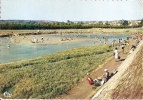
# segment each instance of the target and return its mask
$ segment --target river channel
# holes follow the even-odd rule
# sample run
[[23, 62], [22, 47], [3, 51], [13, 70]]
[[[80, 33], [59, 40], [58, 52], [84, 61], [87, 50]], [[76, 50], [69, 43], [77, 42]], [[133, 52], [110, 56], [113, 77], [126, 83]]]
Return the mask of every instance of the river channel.
[[[106, 37], [108, 39], [107, 43], [110, 44], [112, 43], [113, 39], [113, 38], [117, 41], [122, 38], [126, 40], [128, 36], [131, 36], [128, 34], [97, 34], [92, 34], [94, 33], [90, 34], [79, 35], [77, 38], [89, 38], [89, 40], [87, 41], [66, 43], [61, 44], [57, 44], [41, 45], [36, 45], [20, 44], [16, 44], [11, 41], [8, 37], [1, 37], [0, 40], [0, 64], [11, 62], [22, 60], [30, 59], [31, 58], [35, 58], [41, 56], [52, 54], [57, 52], [61, 52], [62, 51], [71, 49], [76, 48], [91, 46], [95, 45], [100, 44], [100, 42], [99, 40], [104, 40], [102, 39]], [[58, 35], [53, 35], [47, 34], [43, 36], [46, 37], [57, 37], [62, 38], [60, 34]], [[64, 36], [73, 38], [76, 36], [73, 34], [67, 34]], [[94, 39], [97, 37], [99, 39], [98, 41]], [[10, 46], [10, 47], [8, 46], [9, 44]]]

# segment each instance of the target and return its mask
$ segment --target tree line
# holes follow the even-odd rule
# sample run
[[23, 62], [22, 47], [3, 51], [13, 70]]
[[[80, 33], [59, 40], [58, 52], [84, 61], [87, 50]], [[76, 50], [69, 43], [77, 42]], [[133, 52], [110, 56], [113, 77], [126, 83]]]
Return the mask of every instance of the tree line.
[[34, 22], [30, 23], [31, 22], [23, 23], [18, 23], [14, 22], [10, 23], [6, 22], [4, 23], [0, 23], [0, 29], [3, 30], [19, 30], [23, 29], [21, 30], [26, 29], [27, 31], [27, 29], [31, 30], [29, 29], [36, 29], [34, 30], [39, 29], [81, 29], [96, 28], [114, 28], [118, 29], [127, 28], [135, 28], [142, 27], [143, 25], [143, 18], [140, 23], [137, 25], [129, 26], [129, 25], [128, 21], [124, 20], [123, 22], [120, 26], [116, 25], [112, 25], [108, 23], [103, 24], [102, 22], [97, 24], [87, 24], [82, 22], [78, 23], [74, 23], [68, 20], [67, 23], [63, 22], [59, 22], [43, 23], [32, 23]]

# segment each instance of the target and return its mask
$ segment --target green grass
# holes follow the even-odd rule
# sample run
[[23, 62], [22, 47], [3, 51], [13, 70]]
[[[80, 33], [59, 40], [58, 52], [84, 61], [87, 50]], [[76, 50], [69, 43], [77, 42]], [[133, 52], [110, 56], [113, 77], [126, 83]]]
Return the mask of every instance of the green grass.
[[64, 93], [66, 93], [85, 76], [87, 72], [91, 72], [95, 69], [106, 60], [113, 55], [113, 48], [108, 45], [103, 45], [105, 46], [96, 46], [81, 48], [74, 49], [56, 53], [51, 55], [45, 56], [30, 60], [17, 62], [8, 64], [0, 65], [0, 97], [3, 97], [3, 92], [6, 90], [11, 90], [10, 92], [14, 95], [10, 98], [21, 98], [19, 99], [26, 98], [42, 98], [40, 99], [49, 98], [54, 98]]

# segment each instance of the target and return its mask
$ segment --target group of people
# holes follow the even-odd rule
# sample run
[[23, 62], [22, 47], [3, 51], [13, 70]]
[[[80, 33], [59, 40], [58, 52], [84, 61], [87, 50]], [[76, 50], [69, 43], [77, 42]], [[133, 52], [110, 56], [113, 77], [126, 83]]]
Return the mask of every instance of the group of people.
[[104, 69], [105, 74], [102, 76], [98, 78], [94, 79], [93, 80], [90, 76], [90, 73], [87, 73], [87, 79], [89, 84], [92, 85], [97, 86], [101, 86], [102, 85], [110, 79], [113, 75], [117, 73], [117, 70], [114, 72], [110, 74], [108, 70], [109, 69]]
[[[114, 53], [115, 61], [120, 60], [121, 57], [119, 56], [118, 52], [118, 48], [116, 47], [114, 51]], [[132, 45], [130, 50], [129, 50], [128, 54], [130, 54], [135, 50], [136, 46], [134, 45]], [[122, 47], [122, 51], [124, 54], [124, 51], [125, 45], [120, 47]]]
[[[36, 39], [35, 35], [31, 41], [33, 43], [38, 43], [38, 39]], [[41, 42], [43, 42], [44, 41], [44, 37], [42, 36], [41, 38]]]
[[[116, 73], [117, 73], [117, 70], [114, 72], [110, 74], [108, 70], [109, 69], [104, 69], [105, 73], [104, 75], [99, 78], [93, 79], [91, 78], [89, 73], [87, 73], [87, 79], [89, 84], [92, 85], [96, 86], [100, 86], [104, 84], [106, 82]], [[127, 41], [121, 42], [121, 38], [120, 41], [119, 45], [120, 44], [119, 46], [121, 47], [123, 55], [124, 53], [124, 49], [126, 45], [129, 45], [128, 41], [127, 43], [128, 39], [127, 37]], [[114, 53], [115, 61], [120, 59], [121, 57], [119, 55], [118, 51], [118, 47], [115, 47]], [[128, 54], [132, 53], [135, 49], [136, 47], [139, 43], [138, 39], [137, 41], [136, 39], [136, 45], [132, 45], [131, 48], [132, 49], [130, 49]]]
[[[119, 39], [119, 42], [117, 47], [115, 47], [114, 53], [115, 61], [121, 60], [119, 59], [121, 58], [118, 53], [118, 49], [120, 46], [123, 54], [125, 53], [124, 50], [127, 45], [128, 50], [130, 45], [129, 42], [129, 37], [127, 37], [127, 40], [121, 39]], [[132, 46], [128, 54], [130, 54], [133, 50], [134, 52], [135, 47], [133, 44]]]
[[[128, 53], [126, 54], [131, 54], [135, 49], [139, 43], [142, 39], [142, 37], [140, 38], [136, 38], [135, 41], [136, 41], [135, 45], [132, 45]], [[124, 49], [127, 45], [129, 49], [129, 44], [130, 46], [128, 39], [129, 41], [129, 37], [127, 37], [127, 41], [125, 41], [120, 45], [118, 46], [121, 46], [122, 52], [124, 55]], [[114, 54], [115, 60], [119, 60], [121, 58], [118, 54], [118, 50], [117, 49], [119, 48], [116, 47], [114, 51]]]
[[38, 39], [36, 39], [35, 35], [32, 40], [31, 39], [32, 43], [37, 43], [38, 41]]

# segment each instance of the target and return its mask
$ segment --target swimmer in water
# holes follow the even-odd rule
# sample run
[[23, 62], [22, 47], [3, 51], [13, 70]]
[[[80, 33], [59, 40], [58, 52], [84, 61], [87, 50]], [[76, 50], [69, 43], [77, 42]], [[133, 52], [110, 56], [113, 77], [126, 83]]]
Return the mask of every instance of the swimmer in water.
[[10, 48], [10, 44], [8, 44], [7, 47]]

